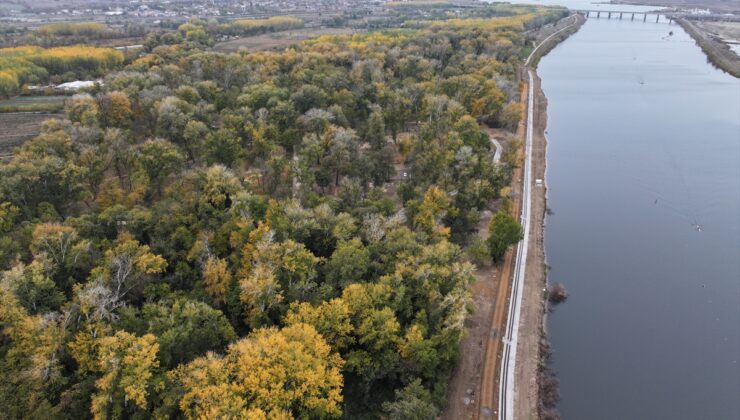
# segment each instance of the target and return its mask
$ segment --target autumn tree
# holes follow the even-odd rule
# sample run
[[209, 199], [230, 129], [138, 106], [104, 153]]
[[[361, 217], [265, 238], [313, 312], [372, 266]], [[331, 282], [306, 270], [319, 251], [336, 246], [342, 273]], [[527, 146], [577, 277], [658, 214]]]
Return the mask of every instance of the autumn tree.
[[228, 268], [228, 265], [226, 261], [222, 259], [214, 257], [210, 257], [206, 261], [203, 267], [203, 280], [205, 284], [205, 290], [214, 300], [216, 304], [223, 302], [232, 284], [232, 276]]
[[130, 122], [132, 112], [131, 103], [126, 93], [118, 91], [113, 91], [100, 97], [100, 114], [101, 122], [104, 126], [121, 127], [126, 127]]
[[343, 382], [341, 372], [343, 361], [339, 356], [332, 352], [329, 346], [313, 327], [298, 323], [280, 330], [273, 328], [256, 330], [246, 338], [230, 345], [224, 357], [210, 354], [176, 370], [173, 375], [183, 386], [184, 394], [178, 405], [188, 418], [220, 417], [263, 418], [269, 416], [273, 418], [336, 418], [341, 416], [342, 390]]
[[74, 228], [56, 223], [43, 223], [37, 225], [33, 232], [30, 248], [33, 254], [37, 256], [46, 256], [58, 268], [67, 268], [78, 263], [80, 260], [89, 249], [89, 242], [80, 238], [77, 232]]
[[7, 283], [8, 287], [13, 291], [20, 304], [27, 310], [29, 314], [43, 314], [59, 308], [64, 301], [64, 296], [53, 281], [48, 275], [47, 271], [42, 262], [38, 261], [34, 261], [26, 266], [22, 262], [8, 271], [0, 274], [0, 282]]
[[184, 160], [182, 155], [175, 145], [165, 140], [158, 138], [147, 140], [139, 149], [138, 163], [154, 187], [157, 195], [161, 195], [162, 186], [167, 177], [181, 166]]
[[424, 195], [423, 201], [419, 204], [414, 217], [414, 225], [417, 227], [430, 234], [434, 233], [442, 235], [446, 235], [446, 230], [438, 225], [449, 206], [449, 199], [446, 193], [437, 186], [431, 186]]
[[301, 323], [310, 325], [325, 338], [334, 351], [341, 352], [345, 350], [355, 342], [354, 331], [354, 327], [350, 318], [350, 308], [344, 300], [336, 298], [329, 301], [325, 301], [316, 306], [306, 302], [300, 303], [295, 302], [291, 305], [290, 309], [285, 318], [287, 326]]
[[157, 118], [156, 123], [157, 134], [161, 137], [171, 139], [177, 143], [182, 137], [189, 120], [188, 115], [191, 105], [184, 101], [174, 96], [168, 96], [159, 101], [156, 111]]
[[283, 290], [275, 275], [274, 271], [266, 264], [258, 264], [250, 270], [248, 275], [241, 278], [239, 282], [240, 290], [240, 299], [247, 307], [247, 312], [249, 320], [252, 325], [270, 324], [270, 316], [269, 312], [284, 300]]
[[523, 106], [519, 102], [513, 101], [503, 107], [498, 118], [500, 125], [511, 131], [515, 131], [522, 117], [523, 113]]
[[96, 199], [100, 191], [100, 187], [105, 179], [107, 170], [109, 169], [111, 161], [107, 155], [106, 150], [98, 145], [89, 145], [81, 148], [76, 160], [77, 165], [83, 168], [85, 172], [85, 177], [86, 185], [90, 198]]
[[129, 140], [124, 132], [117, 128], [110, 128], [105, 131], [103, 138], [103, 144], [110, 160], [112, 166], [119, 181], [120, 188], [130, 189], [130, 181], [129, 177], [131, 172], [131, 166], [134, 155], [130, 147]]
[[162, 273], [167, 266], [167, 261], [162, 257], [151, 252], [149, 246], [143, 245], [134, 239], [129, 234], [123, 233], [119, 237], [114, 246], [106, 252], [101, 265], [94, 269], [91, 275], [91, 280], [102, 287], [109, 289], [113, 300], [119, 302], [128, 297], [130, 293], [140, 291], [143, 286], [157, 274]]
[[20, 209], [9, 202], [0, 202], [0, 268], [5, 268], [10, 265], [11, 259], [18, 253], [19, 245], [14, 239], [12, 234], [11, 234], [16, 226], [15, 223], [20, 214]]
[[119, 331], [115, 335], [101, 338], [97, 348], [96, 371], [103, 375], [96, 381], [97, 392], [92, 396], [92, 413], [95, 419], [114, 418], [125, 418], [140, 410], [147, 410], [149, 404], [148, 399], [153, 391], [153, 378], [159, 366], [157, 355], [159, 346], [154, 335], [148, 334], [138, 337], [124, 331]]
[[79, 94], [75, 95], [65, 103], [65, 111], [70, 121], [90, 125], [97, 123], [100, 115], [100, 111], [96, 100], [88, 94]]
[[194, 160], [202, 156], [205, 140], [209, 133], [209, 129], [203, 122], [196, 120], [191, 120], [186, 123], [182, 138], [183, 141], [181, 145], [186, 152], [190, 160]]

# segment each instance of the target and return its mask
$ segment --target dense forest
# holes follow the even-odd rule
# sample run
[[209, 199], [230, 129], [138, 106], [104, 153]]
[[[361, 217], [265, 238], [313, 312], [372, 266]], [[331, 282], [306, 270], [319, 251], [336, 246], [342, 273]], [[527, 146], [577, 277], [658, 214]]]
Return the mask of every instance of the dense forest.
[[[444, 404], [445, 388], [471, 306], [469, 290], [474, 268], [462, 249], [476, 242], [480, 214], [508, 183], [517, 158], [509, 152], [501, 165], [492, 164], [490, 140], [479, 124], [514, 129], [520, 117], [518, 70], [525, 51], [524, 30], [564, 16], [560, 9], [511, 8], [516, 16], [414, 23], [410, 28], [314, 39], [282, 52], [220, 54], [209, 51], [198, 19], [181, 28], [182, 44], [149, 43], [147, 53], [121, 70], [107, 73], [99, 90], [75, 96], [65, 103], [66, 119], [46, 122], [40, 135], [24, 144], [0, 169], [0, 410], [9, 418], [361, 418], [432, 419]], [[492, 243], [490, 257], [499, 257], [502, 240]]]

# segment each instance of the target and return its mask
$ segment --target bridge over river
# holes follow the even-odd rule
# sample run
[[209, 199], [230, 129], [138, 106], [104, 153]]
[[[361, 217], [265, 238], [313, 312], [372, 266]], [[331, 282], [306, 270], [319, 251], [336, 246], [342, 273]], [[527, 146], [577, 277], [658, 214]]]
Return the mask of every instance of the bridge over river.
[[[672, 23], [677, 18], [684, 18], [692, 20], [711, 21], [723, 21], [740, 22], [740, 15], [736, 14], [723, 14], [711, 13], [700, 15], [674, 9], [655, 10], [646, 12], [610, 10], [578, 9], [572, 9], [573, 12], [583, 15], [586, 18], [607, 19], [628, 20], [632, 21], [641, 19], [644, 23], [650, 19], [651, 23], [654, 15], [656, 22]], [[662, 21], [660, 19], [661, 15], [665, 17]]]
[[643, 23], [647, 21], [649, 16], [652, 22], [652, 17], [655, 16], [655, 21], [656, 23], [660, 21], [660, 16], [664, 16], [668, 19], [668, 23], [672, 23], [674, 18], [672, 13], [657, 11], [646, 12], [624, 11], [585, 10], [573, 10], [573, 12], [581, 14], [586, 18], [592, 18], [601, 19], [602, 17], [606, 19], [612, 19], [612, 18], [620, 20], [626, 19], [634, 21], [637, 16], [638, 20], [642, 19]]

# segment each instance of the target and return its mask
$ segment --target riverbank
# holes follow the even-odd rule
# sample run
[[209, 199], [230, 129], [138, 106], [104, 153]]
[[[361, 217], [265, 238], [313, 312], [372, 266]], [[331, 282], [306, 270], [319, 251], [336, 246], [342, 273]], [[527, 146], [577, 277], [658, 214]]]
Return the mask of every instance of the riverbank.
[[[499, 382], [503, 340], [507, 329], [507, 317], [508, 303], [514, 272], [515, 249], [510, 249], [506, 254], [502, 263], [497, 266], [486, 264], [478, 268], [476, 275], [477, 280], [472, 287], [475, 310], [466, 322], [467, 334], [460, 345], [464, 350], [449, 383], [447, 397], [447, 405], [441, 416], [442, 419], [481, 419], [497, 417], [499, 404]], [[533, 245], [528, 248], [528, 257], [525, 263], [528, 277], [522, 286], [525, 294], [522, 298], [519, 338], [521, 345], [517, 347], [517, 355], [522, 355], [522, 363], [515, 365], [516, 384], [525, 384], [526, 392], [513, 392], [523, 398], [516, 397], [517, 418], [537, 418], [538, 402], [537, 381], [539, 361], [539, 343], [544, 308], [543, 295], [532, 292], [533, 288], [541, 290], [545, 276], [542, 224], [545, 208], [544, 187], [536, 186], [532, 183], [529, 190], [536, 189], [532, 195], [531, 210], [535, 215], [529, 220], [532, 225], [530, 236]], [[544, 128], [546, 121], [546, 102], [539, 89], [539, 79], [535, 77], [535, 83], [533, 117], [524, 115], [514, 138], [509, 139], [501, 132], [489, 134], [509, 142], [516, 140], [525, 145], [528, 120], [534, 121], [531, 163], [532, 167], [532, 179], [543, 179], [545, 164]], [[534, 56], [541, 56], [578, 29], [585, 20], [581, 15], [573, 15], [563, 19], [556, 24], [542, 28], [533, 39], [538, 46], [526, 63], [531, 63]], [[510, 195], [514, 214], [520, 214], [522, 203], [522, 181], [524, 174], [523, 164], [514, 170]], [[485, 234], [491, 212], [487, 212], [481, 220], [479, 231]], [[529, 85], [521, 90], [521, 102], [527, 110]], [[526, 155], [526, 150], [522, 150], [522, 160]]]
[[682, 18], [676, 18], [676, 22], [694, 39], [708, 58], [710, 62], [719, 68], [737, 78], [740, 78], [740, 58], [730, 49], [728, 45], [714, 38], [707, 32], [689, 20]]
[[579, 30], [586, 20], [584, 16], [580, 14], [575, 14], [563, 19], [555, 25], [544, 29], [538, 32], [537, 41], [537, 46], [528, 59], [526, 64], [531, 68], [536, 69], [539, 60], [547, 54], [560, 43]]
[[529, 248], [522, 297], [515, 377], [515, 410], [518, 419], [540, 419], [540, 371], [545, 355], [541, 354], [540, 343], [544, 336], [544, 324], [547, 271], [544, 237], [545, 219], [547, 208], [547, 189], [545, 181], [547, 140], [545, 133], [547, 125], [547, 100], [541, 88], [541, 81], [536, 71], [536, 66], [539, 60], [560, 43], [579, 30], [585, 21], [582, 15], [575, 15], [575, 20], [552, 34], [546, 36], [543, 44], [530, 59], [530, 65], [533, 69], [534, 109], [533, 115], [532, 174], [535, 184], [532, 190]]

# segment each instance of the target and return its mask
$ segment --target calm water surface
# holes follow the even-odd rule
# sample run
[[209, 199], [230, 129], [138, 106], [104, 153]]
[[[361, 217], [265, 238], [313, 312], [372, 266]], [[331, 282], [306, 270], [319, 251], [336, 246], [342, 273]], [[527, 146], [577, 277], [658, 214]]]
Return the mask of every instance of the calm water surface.
[[740, 419], [740, 81], [712, 67], [690, 37], [677, 25], [608, 20], [589, 20], [581, 30], [540, 61], [539, 72], [549, 102], [547, 196], [554, 215], [547, 218], [546, 245], [551, 281], [563, 282], [571, 297], [547, 319], [554, 350], [554, 368], [559, 372], [562, 399], [559, 408], [564, 419]]

